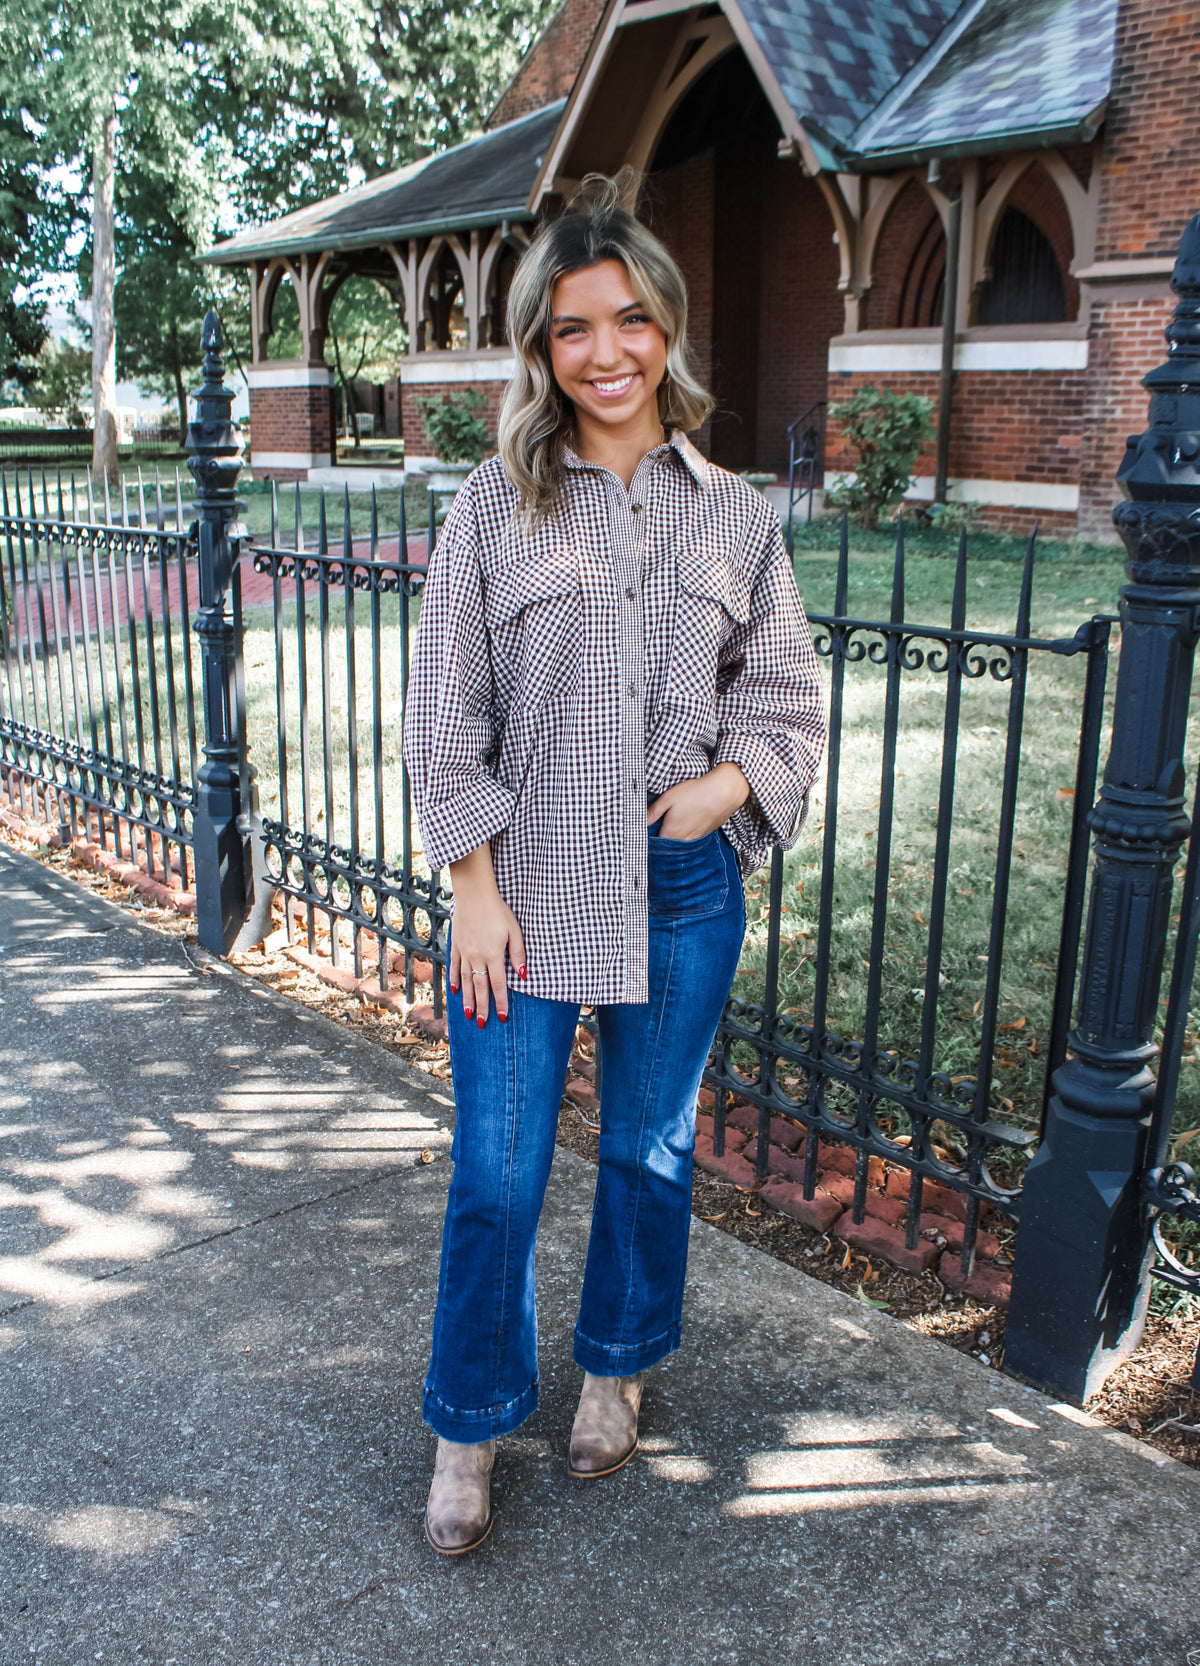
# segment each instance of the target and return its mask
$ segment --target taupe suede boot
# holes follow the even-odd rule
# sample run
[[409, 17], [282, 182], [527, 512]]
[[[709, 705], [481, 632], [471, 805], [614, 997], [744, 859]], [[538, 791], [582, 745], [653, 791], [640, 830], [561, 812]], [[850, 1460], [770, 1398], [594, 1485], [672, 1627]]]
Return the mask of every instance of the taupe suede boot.
[[480, 1545], [491, 1530], [490, 1484], [496, 1449], [495, 1440], [472, 1444], [458, 1443], [439, 1438], [434, 1472], [424, 1518], [425, 1536], [431, 1547], [441, 1555], [459, 1555]]
[[575, 1478], [597, 1478], [615, 1473], [632, 1458], [638, 1447], [638, 1418], [643, 1390], [648, 1371], [627, 1377], [599, 1377], [586, 1372], [570, 1439], [568, 1473]]

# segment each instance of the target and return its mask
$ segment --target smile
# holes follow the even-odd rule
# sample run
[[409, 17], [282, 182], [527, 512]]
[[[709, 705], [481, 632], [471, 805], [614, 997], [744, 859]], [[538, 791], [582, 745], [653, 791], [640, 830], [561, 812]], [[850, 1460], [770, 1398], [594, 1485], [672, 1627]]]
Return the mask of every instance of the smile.
[[635, 374], [631, 373], [625, 376], [611, 380], [593, 380], [591, 384], [596, 391], [604, 395], [617, 395], [627, 390], [632, 384], [635, 379]]

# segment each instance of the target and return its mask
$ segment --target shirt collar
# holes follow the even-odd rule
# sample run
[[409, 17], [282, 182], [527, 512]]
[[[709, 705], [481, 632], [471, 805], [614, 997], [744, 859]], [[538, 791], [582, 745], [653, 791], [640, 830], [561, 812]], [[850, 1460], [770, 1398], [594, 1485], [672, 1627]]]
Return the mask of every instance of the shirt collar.
[[[674, 452], [703, 491], [708, 487], [710, 479], [708, 462], [680, 429], [674, 429], [667, 441], [651, 449], [646, 456], [667, 461]], [[564, 445], [564, 462], [569, 469], [590, 470], [600, 466], [581, 459], [569, 445]]]

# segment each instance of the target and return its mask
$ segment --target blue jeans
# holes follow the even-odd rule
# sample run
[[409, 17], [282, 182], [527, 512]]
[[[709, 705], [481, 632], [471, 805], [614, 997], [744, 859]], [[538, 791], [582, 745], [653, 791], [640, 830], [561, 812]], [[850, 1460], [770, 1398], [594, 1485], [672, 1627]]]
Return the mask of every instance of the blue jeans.
[[[737, 963], [744, 930], [744, 897], [734, 852], [719, 832], [695, 841], [661, 840], [651, 828], [648, 868], [650, 1000], [644, 1004], [614, 1004], [595, 1008], [602, 1051], [600, 1165], [573, 1357], [595, 1376], [627, 1376], [646, 1369], [679, 1345], [691, 1204], [696, 1095]], [[424, 1418], [441, 1437], [470, 1444], [501, 1435], [520, 1425], [537, 1407], [537, 1337], [534, 1274], [536, 1232], [552, 1161], [565, 1076], [579, 1015], [579, 1005], [510, 992], [507, 1024], [490, 1019], [483, 1030], [463, 1016], [461, 995], [449, 1002], [449, 1037], [457, 1110], [452, 1156], [455, 1166], [445, 1217], [432, 1355], [423, 1398]]]

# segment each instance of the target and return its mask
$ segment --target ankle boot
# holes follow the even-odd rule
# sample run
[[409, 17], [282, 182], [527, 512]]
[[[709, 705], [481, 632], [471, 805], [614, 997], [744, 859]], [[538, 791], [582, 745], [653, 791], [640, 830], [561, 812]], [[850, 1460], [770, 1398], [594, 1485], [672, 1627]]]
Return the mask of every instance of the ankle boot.
[[638, 1447], [638, 1418], [642, 1394], [648, 1371], [626, 1377], [599, 1377], [586, 1372], [570, 1441], [568, 1471], [574, 1478], [597, 1478], [611, 1474], [623, 1467], [633, 1456]]
[[481, 1544], [491, 1530], [490, 1484], [496, 1446], [495, 1440], [472, 1444], [463, 1444], [439, 1438], [434, 1473], [424, 1518], [425, 1536], [431, 1547], [441, 1555], [459, 1555]]

